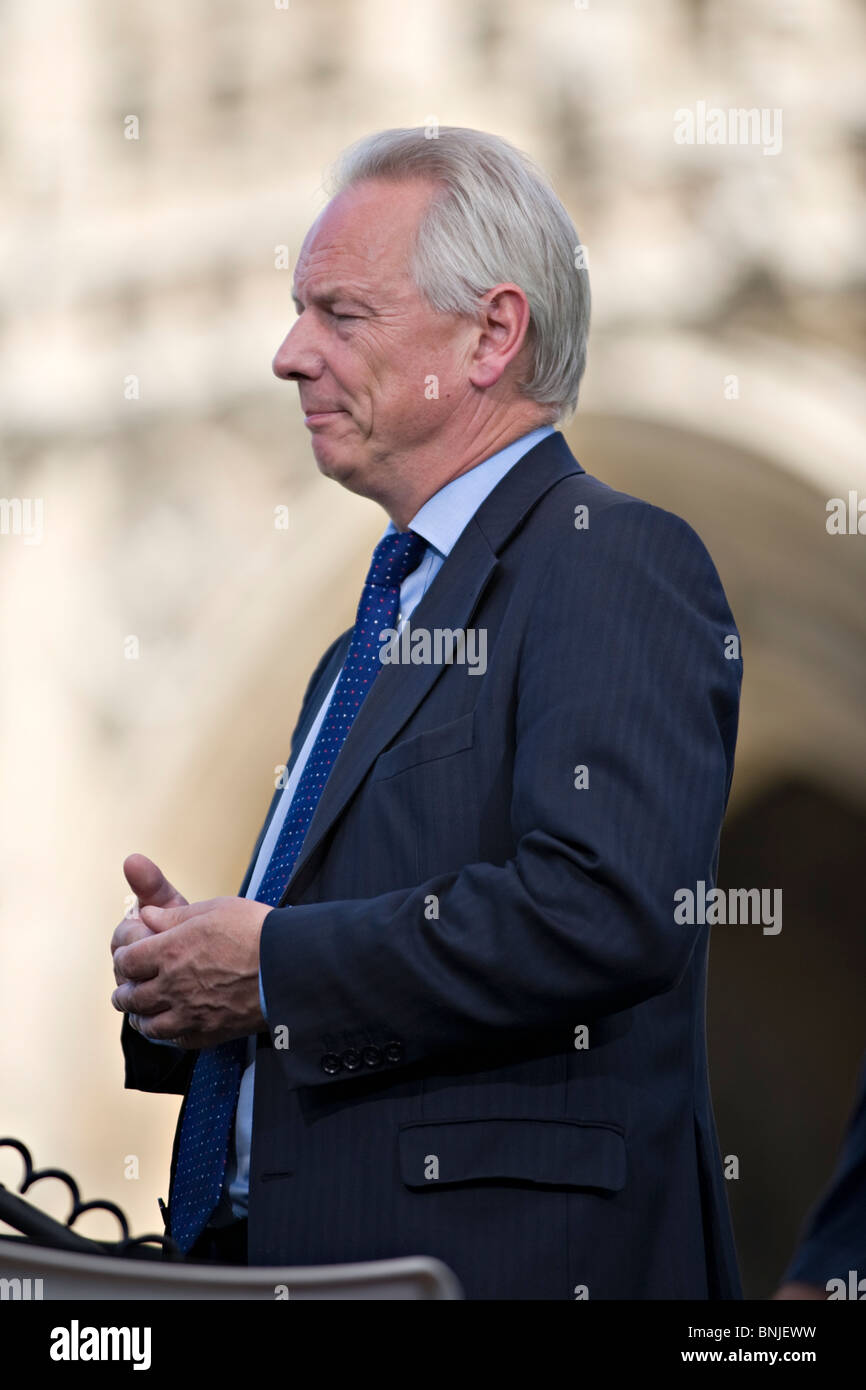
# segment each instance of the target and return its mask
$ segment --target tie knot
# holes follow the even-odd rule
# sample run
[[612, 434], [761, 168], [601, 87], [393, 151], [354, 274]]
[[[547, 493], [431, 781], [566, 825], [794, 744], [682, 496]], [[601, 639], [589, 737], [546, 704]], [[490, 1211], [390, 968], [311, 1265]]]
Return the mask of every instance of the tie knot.
[[366, 581], [367, 585], [382, 587], [399, 587], [408, 574], [419, 564], [427, 545], [422, 537], [411, 531], [391, 533], [382, 538], [374, 551]]

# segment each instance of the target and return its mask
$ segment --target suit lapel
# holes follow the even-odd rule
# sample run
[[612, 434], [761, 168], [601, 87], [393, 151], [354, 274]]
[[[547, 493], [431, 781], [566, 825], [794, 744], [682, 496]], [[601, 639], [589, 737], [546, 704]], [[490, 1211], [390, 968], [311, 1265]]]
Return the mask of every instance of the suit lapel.
[[[331, 657], [309, 695], [303, 715], [295, 732], [294, 749], [286, 766], [286, 781], [290, 777], [325, 695], [330, 688], [343, 664], [350, 643], [352, 632], [351, 627], [340, 638]], [[245, 897], [267, 831], [283, 792], [284, 787], [277, 787], [275, 791], [238, 893], [239, 897]]]
[[[412, 614], [411, 625], [417, 629], [466, 629], [498, 564], [497, 555], [549, 488], [566, 476], [584, 471], [558, 432], [545, 438], [518, 461], [486, 498], [459, 537], [431, 585]], [[331, 770], [279, 905], [283, 906], [295, 898], [312, 871], [318, 849], [377, 757], [398, 733], [427, 694], [441, 672], [441, 665], [383, 665], [365, 698]], [[330, 679], [321, 681], [323, 696], [336, 674], [336, 657], [342, 665], [351, 635], [347, 633], [345, 644], [341, 642], [329, 667]]]

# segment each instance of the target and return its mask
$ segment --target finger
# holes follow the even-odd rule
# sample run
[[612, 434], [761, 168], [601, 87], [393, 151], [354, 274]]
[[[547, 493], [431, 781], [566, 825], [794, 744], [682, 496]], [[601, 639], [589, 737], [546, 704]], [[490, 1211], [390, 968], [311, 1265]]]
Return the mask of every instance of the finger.
[[[146, 1021], [135, 1014], [129, 1014], [125, 1016], [131, 1028], [142, 1036], [147, 1037], [151, 1036], [146, 1030]], [[159, 1039], [159, 1041], [168, 1041], [180, 1046], [179, 1039], [173, 1038], [167, 1039]]]
[[177, 1014], [170, 1010], [151, 1017], [136, 1015], [129, 1015], [131, 1025], [144, 1037], [154, 1041], [173, 1042], [177, 1045], [186, 1048], [190, 1045], [182, 1033], [183, 1023]]
[[188, 905], [179, 905], [172, 908], [156, 908], [150, 905], [139, 909], [143, 914], [142, 921], [150, 931], [168, 931], [173, 927], [177, 927], [190, 916], [197, 916], [196, 912], [190, 913]]
[[117, 966], [115, 962], [113, 965], [113, 972], [115, 981], [118, 986], [125, 983], [135, 983], [129, 980]]
[[114, 967], [126, 980], [138, 982], [155, 978], [158, 974], [163, 945], [159, 936], [150, 932], [148, 938], [119, 948], [114, 954]]
[[140, 905], [152, 905], [161, 906], [184, 905], [187, 901], [167, 879], [161, 869], [151, 860], [139, 853], [133, 853], [124, 860], [123, 870], [129, 886], [136, 895]]
[[211, 913], [220, 900], [214, 899], [195, 903], [164, 907], [165, 908], [149, 905], [140, 909], [142, 921], [154, 932], [161, 932], [197, 918], [204, 917]]
[[124, 918], [115, 929], [111, 939], [110, 948], [113, 955], [121, 947], [147, 938], [153, 934], [150, 928], [138, 919]]
[[160, 981], [137, 983], [125, 980], [112, 992], [111, 999], [113, 1007], [119, 1011], [149, 1017], [165, 1011], [169, 1008], [170, 1002], [164, 995]]

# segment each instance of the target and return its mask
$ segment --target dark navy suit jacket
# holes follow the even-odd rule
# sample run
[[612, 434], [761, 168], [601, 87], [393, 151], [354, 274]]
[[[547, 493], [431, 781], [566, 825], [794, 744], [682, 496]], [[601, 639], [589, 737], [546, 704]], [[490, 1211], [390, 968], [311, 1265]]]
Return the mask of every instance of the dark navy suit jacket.
[[[674, 922], [675, 891], [715, 880], [720, 830], [732, 776], [741, 672], [725, 641], [737, 632], [720, 581], [704, 546], [685, 521], [587, 476], [557, 432], [522, 457], [481, 504], [411, 617], [412, 628], [487, 630], [487, 674], [474, 676], [466, 664], [382, 666], [337, 758], [280, 904], [264, 919], [260, 957], [270, 1030], [258, 1037], [249, 1202], [250, 1263], [323, 1264], [426, 1254], [444, 1259], [473, 1299], [739, 1299], [741, 1292], [708, 1081], [704, 1023], [708, 929]], [[195, 1054], [177, 1058], [125, 1028], [126, 1086], [184, 1093]], [[294, 759], [348, 648], [348, 631], [328, 647], [309, 684], [291, 746]]]

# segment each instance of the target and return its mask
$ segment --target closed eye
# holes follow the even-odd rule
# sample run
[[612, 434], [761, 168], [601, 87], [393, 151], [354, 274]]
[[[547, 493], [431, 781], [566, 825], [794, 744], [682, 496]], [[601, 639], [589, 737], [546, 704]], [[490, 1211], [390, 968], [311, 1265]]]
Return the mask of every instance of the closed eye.
[[[327, 305], [320, 305], [321, 312], [328, 315], [335, 320], [340, 321], [359, 319], [366, 317], [363, 313], [355, 313], [337, 312]], [[299, 318], [305, 310], [305, 306], [295, 298], [293, 300], [296, 313]]]

